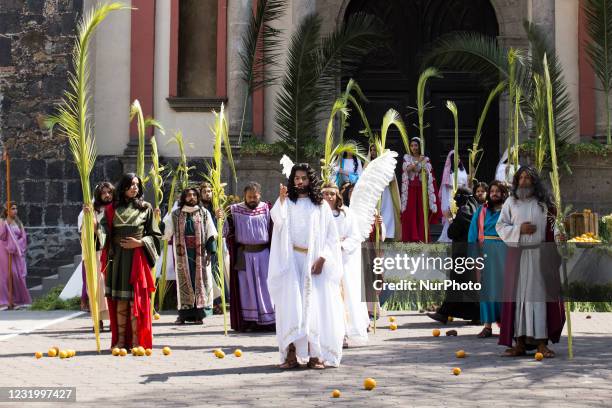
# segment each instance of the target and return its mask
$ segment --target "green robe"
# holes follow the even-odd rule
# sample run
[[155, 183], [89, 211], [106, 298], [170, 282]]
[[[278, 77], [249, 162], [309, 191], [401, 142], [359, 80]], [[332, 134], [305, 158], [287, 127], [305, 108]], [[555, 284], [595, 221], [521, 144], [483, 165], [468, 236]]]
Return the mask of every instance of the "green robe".
[[133, 288], [130, 282], [132, 267], [133, 249], [124, 249], [115, 241], [118, 237], [141, 236], [144, 244], [143, 249], [149, 267], [154, 268], [157, 259], [161, 251], [161, 233], [158, 225], [154, 220], [152, 207], [147, 203], [144, 211], [137, 210], [131, 202], [127, 207], [116, 207], [113, 221], [112, 236], [111, 236], [105, 214], [99, 224], [98, 236], [102, 247], [108, 246], [108, 260], [105, 285], [106, 289], [106, 296], [114, 300], [122, 301], [129, 301], [133, 299]]

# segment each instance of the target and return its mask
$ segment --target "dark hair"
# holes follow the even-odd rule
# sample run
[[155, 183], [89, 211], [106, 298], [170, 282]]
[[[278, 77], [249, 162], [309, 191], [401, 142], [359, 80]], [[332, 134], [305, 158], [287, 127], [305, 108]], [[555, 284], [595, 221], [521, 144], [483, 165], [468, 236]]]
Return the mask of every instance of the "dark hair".
[[486, 200], [489, 207], [491, 207], [493, 204], [490, 199], [490, 194], [491, 188], [495, 186], [496, 187], [500, 190], [502, 197], [502, 204], [507, 199], [508, 195], [509, 194], [508, 189], [505, 183], [494, 179], [488, 187], [487, 192], [487, 196]]
[[[117, 184], [117, 188], [115, 194], [115, 203], [117, 207], [128, 207], [130, 200], [134, 205], [134, 207], [141, 211], [146, 209], [148, 205], [143, 198], [144, 193], [142, 180], [134, 173], [128, 173], [123, 175], [121, 179]], [[138, 178], [138, 193], [134, 199], [128, 200], [125, 196], [126, 191], [131, 187], [133, 178]]]
[[308, 195], [313, 204], [321, 205], [323, 198], [321, 191], [321, 182], [315, 170], [307, 163], [301, 163], [293, 166], [288, 182], [288, 197], [293, 202], [297, 202], [298, 196], [297, 188], [294, 183], [294, 179], [297, 171], [302, 171], [306, 172], [309, 180]]
[[478, 188], [482, 188], [483, 189], [488, 193], [489, 189], [489, 185], [485, 182], [477, 182], [479, 183], [474, 184], [472, 193], [474, 194], [472, 195], [476, 195]]
[[[358, 169], [358, 160], [356, 156], [354, 155], [353, 154], [353, 158], [354, 168], [353, 173], [356, 173]], [[348, 153], [349, 152], [344, 152], [343, 155], [343, 159], [347, 157]]]
[[[14, 206], [17, 206], [17, 203], [13, 201], [12, 200], [9, 204], [8, 208], [4, 207], [2, 209], [2, 219], [6, 220], [8, 217], [8, 210]], [[18, 226], [22, 229], [24, 229], [22, 221], [18, 218], [20, 217], [15, 217], [14, 220]]]
[[454, 198], [458, 208], [464, 205], [468, 202], [470, 198], [474, 198], [472, 194], [471, 190], [466, 187], [459, 187], [456, 192]]
[[95, 211], [100, 211], [101, 208], [107, 204], [102, 201], [102, 193], [105, 188], [110, 191], [112, 197], [111, 202], [115, 200], [115, 188], [111, 182], [104, 181], [99, 183], [95, 186], [94, 193], [94, 202], [93, 204]]
[[202, 182], [199, 187], [199, 189], [200, 191], [205, 188], [210, 188], [212, 191], [212, 184], [211, 184], [208, 182]]
[[533, 167], [525, 165], [519, 168], [514, 175], [512, 184], [511, 193], [514, 198], [518, 198], [516, 192], [518, 188], [519, 183], [519, 179], [522, 173], [527, 173], [530, 177], [532, 181], [533, 187], [533, 195], [545, 211], [548, 211], [548, 207], [552, 206], [551, 198], [542, 182], [537, 170]]
[[198, 189], [194, 187], [186, 187], [181, 193], [179, 200], [179, 208], [185, 207], [186, 203], [186, 199], [188, 192], [192, 191], [196, 193], [197, 203], [201, 202], [200, 201], [200, 194]]
[[[461, 170], [465, 170], [465, 168], [463, 164], [461, 159], [459, 158], [458, 168]], [[454, 151], [451, 151], [449, 158], [449, 160], [453, 160], [454, 158]], [[451, 164], [450, 173], [454, 173], [454, 165], [451, 161]]]
[[333, 189], [338, 190], [336, 196], [336, 201], [334, 205], [334, 210], [345, 213], [344, 212], [344, 207], [343, 209], [344, 204], [342, 195], [339, 192], [339, 190], [336, 184], [332, 182], [327, 182], [323, 184], [322, 189]]
[[353, 189], [354, 189], [354, 185], [350, 183], [348, 183], [349, 185], [342, 191], [342, 195], [343, 201], [345, 205], [350, 207], [350, 195]]
[[257, 193], [261, 193], [261, 185], [258, 183], [254, 181], [249, 181], [245, 186], [243, 190], [244, 195], [245, 193], [246, 195], [247, 191], [251, 191]]

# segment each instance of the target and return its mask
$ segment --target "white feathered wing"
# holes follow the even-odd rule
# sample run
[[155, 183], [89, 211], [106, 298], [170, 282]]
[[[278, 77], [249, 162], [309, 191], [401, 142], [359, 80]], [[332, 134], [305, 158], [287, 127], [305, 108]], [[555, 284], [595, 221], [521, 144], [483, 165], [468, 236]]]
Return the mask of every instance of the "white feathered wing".
[[395, 173], [397, 153], [395, 151], [387, 150], [382, 155], [371, 161], [364, 170], [354, 188], [350, 202], [350, 210], [357, 222], [360, 236], [364, 240], [368, 238], [370, 234], [376, 208], [384, 190], [391, 182]]

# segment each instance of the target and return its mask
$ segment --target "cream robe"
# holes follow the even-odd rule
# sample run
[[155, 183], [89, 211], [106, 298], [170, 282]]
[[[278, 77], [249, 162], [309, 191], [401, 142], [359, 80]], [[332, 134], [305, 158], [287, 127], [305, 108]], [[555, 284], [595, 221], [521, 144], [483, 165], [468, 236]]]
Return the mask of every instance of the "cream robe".
[[340, 241], [342, 256], [343, 269], [342, 282], [342, 294], [344, 303], [345, 319], [345, 333], [349, 341], [361, 345], [365, 344], [368, 340], [367, 329], [369, 325], [369, 319], [367, 305], [365, 301], [365, 294], [362, 290], [362, 267], [361, 240], [355, 218], [348, 207], [344, 206], [342, 211], [334, 215]]
[[[277, 200], [271, 211], [274, 226], [271, 244], [268, 277], [267, 283], [276, 312], [276, 331], [281, 363], [285, 361], [290, 343], [295, 344], [298, 360], [304, 362], [310, 357], [319, 358], [325, 365], [338, 367], [342, 356], [342, 343], [345, 330], [343, 318], [344, 307], [342, 301], [340, 287], [342, 276], [342, 262], [338, 235], [331, 210], [327, 204], [315, 205], [307, 198], [298, 199], [296, 203], [287, 198], [282, 204]], [[325, 260], [321, 275], [311, 275], [312, 262], [322, 256]], [[293, 249], [294, 245], [308, 248], [308, 252], [304, 254]]]

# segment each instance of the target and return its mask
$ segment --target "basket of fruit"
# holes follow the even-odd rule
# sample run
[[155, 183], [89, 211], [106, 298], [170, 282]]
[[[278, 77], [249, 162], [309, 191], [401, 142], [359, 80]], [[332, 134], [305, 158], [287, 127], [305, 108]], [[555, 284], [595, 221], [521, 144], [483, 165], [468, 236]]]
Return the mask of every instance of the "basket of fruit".
[[590, 247], [602, 243], [598, 236], [590, 232], [580, 235], [568, 240], [568, 242], [576, 244], [577, 247]]

